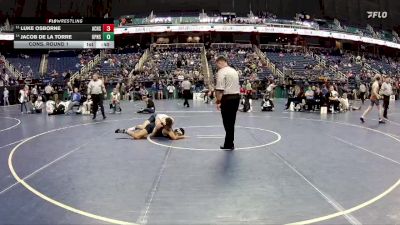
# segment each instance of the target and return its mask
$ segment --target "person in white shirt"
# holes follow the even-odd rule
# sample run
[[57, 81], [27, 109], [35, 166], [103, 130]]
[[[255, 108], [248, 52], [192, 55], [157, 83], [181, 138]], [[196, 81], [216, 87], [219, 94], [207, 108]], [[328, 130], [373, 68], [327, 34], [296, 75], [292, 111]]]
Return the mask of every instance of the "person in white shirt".
[[186, 77], [185, 79], [182, 83], [183, 96], [185, 100], [183, 105], [189, 107], [190, 107], [189, 104], [188, 99], [190, 98], [191, 90], [191, 83]]
[[45, 99], [46, 101], [51, 100], [51, 98], [54, 92], [54, 90], [50, 83], [47, 83], [49, 84], [45, 87], [45, 91], [44, 89], [46, 99]]
[[218, 69], [216, 87], [215, 85], [216, 99], [217, 109], [222, 111], [221, 112], [224, 128], [226, 133], [224, 145], [220, 147], [220, 149], [227, 150], [234, 150], [234, 138], [236, 117], [239, 106], [240, 100], [240, 91], [239, 76], [237, 71], [233, 68], [228, 65], [227, 59], [223, 56], [219, 56], [216, 60], [216, 64]]
[[365, 99], [366, 95], [365, 97], [367, 89], [365, 85], [365, 84], [362, 83], [359, 88], [360, 96], [360, 98], [362, 102], [363, 105], [364, 103]]
[[333, 85], [331, 85], [329, 89], [328, 108], [331, 112], [332, 113], [336, 113], [334, 112], [339, 110], [340, 101], [339, 103], [339, 95], [337, 91], [335, 89]]
[[342, 96], [339, 100], [340, 104], [340, 111], [348, 111], [350, 108], [349, 100], [348, 100], [346, 92], [345, 94], [344, 92]]
[[111, 94], [111, 100], [110, 109], [112, 109], [112, 111], [111, 113], [115, 114], [118, 110], [118, 113], [121, 113], [122, 110], [120, 106], [120, 102], [121, 98], [120, 94], [116, 88], [114, 88], [112, 93]]
[[35, 85], [31, 90], [31, 101], [34, 102], [37, 100], [38, 96], [38, 92], [37, 85]]
[[9, 92], [7, 88], [5, 87], [3, 92], [3, 96], [4, 106], [9, 105], [10, 105], [9, 100]]
[[90, 96], [89, 95], [87, 99], [84, 103], [83, 101], [82, 107], [79, 109], [78, 113], [81, 113], [83, 115], [90, 115], [92, 109], [93, 101], [92, 101]]
[[385, 76], [384, 74], [383, 81], [380, 91], [380, 95], [383, 96], [383, 116], [386, 120], [388, 119], [387, 114], [389, 106], [390, 101], [390, 97], [392, 94], [393, 93], [392, 88], [390, 81], [390, 78], [386, 75]]
[[105, 118], [106, 120], [103, 103], [104, 96], [106, 96], [106, 91], [105, 86], [103, 82], [99, 77], [97, 73], [93, 74], [93, 79], [89, 82], [88, 87], [88, 95], [91, 95], [91, 98], [93, 102], [93, 118], [91, 119], [95, 120], [99, 105], [104, 120]]
[[32, 113], [42, 113], [42, 109], [44, 108], [44, 104], [42, 100], [42, 98], [40, 95], [34, 103], [33, 106]]
[[173, 99], [174, 98], [175, 86], [171, 83], [170, 83], [167, 88], [168, 92], [168, 97], [169, 99]]
[[30, 111], [28, 111], [26, 103], [28, 102], [28, 96], [29, 88], [26, 84], [24, 87], [24, 88], [19, 91], [19, 101], [21, 105], [21, 113], [24, 113], [24, 109], [23, 111], [24, 108], [27, 114]]

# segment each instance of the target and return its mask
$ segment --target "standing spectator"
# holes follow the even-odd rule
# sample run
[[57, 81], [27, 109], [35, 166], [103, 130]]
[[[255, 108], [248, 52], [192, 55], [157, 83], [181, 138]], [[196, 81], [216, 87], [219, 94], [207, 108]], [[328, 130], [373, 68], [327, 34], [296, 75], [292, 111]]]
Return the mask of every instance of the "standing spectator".
[[153, 82], [152, 86], [151, 87], [151, 94], [153, 99], [157, 99], [156, 98], [157, 87], [156, 82]]
[[362, 102], [362, 104], [364, 104], [366, 95], [366, 88], [365, 84], [361, 83], [360, 88], [359, 86], [360, 98]]
[[215, 86], [217, 100], [216, 102], [218, 110], [221, 110], [222, 119], [226, 134], [225, 139], [224, 145], [219, 148], [229, 150], [234, 150], [234, 136], [236, 117], [240, 101], [240, 91], [239, 76], [237, 71], [228, 65], [226, 57], [221, 56], [216, 59], [216, 64], [218, 69], [216, 87]]
[[250, 80], [247, 80], [246, 87], [246, 95], [250, 93], [251, 95], [252, 90], [252, 86]]
[[28, 101], [29, 88], [26, 84], [24, 87], [24, 88], [19, 91], [19, 101], [21, 105], [21, 113], [24, 113], [24, 109], [23, 111], [24, 108], [27, 114], [28, 112], [28, 110], [26, 104]]
[[170, 83], [167, 88], [168, 92], [168, 99], [172, 99], [174, 98], [175, 86]]
[[384, 75], [383, 81], [381, 88], [380, 93], [383, 97], [383, 107], [384, 109], [383, 116], [386, 120], [388, 119], [387, 114], [387, 113], [389, 106], [390, 101], [390, 97], [392, 94], [392, 87], [390, 83], [390, 78], [386, 75]]
[[31, 92], [31, 98], [32, 102], [36, 102], [36, 101], [38, 97], [38, 89], [36, 84], [32, 89]]
[[161, 80], [160, 80], [158, 85], [157, 88], [158, 90], [157, 95], [159, 100], [162, 100], [163, 98], [163, 94], [164, 86]]
[[[128, 100], [129, 97], [128, 96], [126, 93], [127, 93], [127, 88], [125, 84], [126, 83], [122, 83], [120, 86], [120, 91], [121, 89], [120, 94], [122, 99], [124, 100]], [[92, 100], [94, 101], [93, 97]]]
[[95, 120], [99, 105], [104, 120], [105, 119], [106, 119], [105, 113], [104, 111], [103, 100], [105, 93], [106, 95], [106, 90], [103, 81], [99, 79], [97, 72], [93, 75], [93, 79], [89, 82], [88, 87], [88, 95], [90, 95], [93, 102], [93, 120]]
[[10, 105], [9, 100], [9, 92], [7, 88], [5, 86], [3, 93], [3, 97], [4, 103], [3, 101], [4, 106], [9, 105]]
[[187, 77], [185, 77], [185, 79], [182, 83], [183, 96], [185, 100], [183, 105], [189, 107], [190, 107], [189, 104], [188, 100], [190, 97], [191, 84]]

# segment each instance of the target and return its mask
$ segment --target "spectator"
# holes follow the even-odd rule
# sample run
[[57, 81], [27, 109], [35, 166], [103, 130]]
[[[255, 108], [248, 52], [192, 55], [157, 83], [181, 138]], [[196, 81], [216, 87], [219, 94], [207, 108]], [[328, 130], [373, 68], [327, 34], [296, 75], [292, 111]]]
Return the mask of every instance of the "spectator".
[[340, 111], [343, 112], [348, 111], [350, 108], [349, 99], [348, 101], [347, 95], [345, 92], [339, 100], [340, 104]]
[[167, 88], [168, 92], [168, 97], [169, 99], [173, 99], [174, 98], [175, 86], [170, 83]]
[[390, 101], [390, 97], [393, 93], [392, 91], [392, 87], [390, 82], [390, 78], [387, 76], [383, 76], [383, 84], [382, 82], [380, 93], [383, 97], [383, 110], [384, 108], [383, 116], [387, 121], [388, 117], [387, 115], [388, 110]]
[[308, 111], [315, 110], [313, 109], [314, 107], [314, 91], [313, 91], [311, 86], [310, 85], [307, 89], [307, 92], [306, 90], [305, 94], [307, 109]]
[[83, 102], [83, 104], [79, 113], [82, 113], [84, 115], [90, 115], [92, 111], [92, 108], [93, 102], [90, 95], [88, 95], [87, 101]]
[[36, 101], [38, 97], [38, 89], [36, 84], [31, 90], [31, 98], [32, 102], [36, 102]]
[[164, 85], [162, 82], [163, 81], [159, 81], [157, 88], [158, 92], [157, 95], [158, 99], [162, 100], [163, 99], [163, 95]]
[[40, 96], [38, 96], [37, 100], [34, 102], [33, 107], [31, 112], [34, 113], [42, 113], [42, 110], [44, 106], [44, 104], [42, 100], [42, 97]]
[[323, 106], [325, 103], [325, 97], [322, 93], [319, 87], [317, 87], [315, 92], [314, 95], [314, 110], [320, 110], [321, 106]]
[[82, 97], [78, 90], [78, 88], [74, 88], [74, 92], [73, 92], [71, 97], [72, 103], [72, 107], [74, 106], [78, 106], [78, 112], [79, 110], [80, 104]]
[[367, 89], [364, 83], [361, 83], [360, 87], [359, 88], [360, 96], [359, 96], [362, 102], [363, 105], [366, 97], [366, 93]]
[[54, 92], [54, 90], [50, 83], [48, 83], [45, 88], [45, 93], [46, 101], [50, 100], [51, 99], [52, 99]]
[[19, 91], [19, 101], [21, 105], [21, 113], [24, 113], [24, 109], [23, 111], [24, 108], [27, 114], [28, 113], [30, 112], [28, 111], [26, 103], [29, 101], [29, 88], [26, 84], [24, 87], [24, 88]]
[[338, 92], [335, 90], [333, 85], [331, 85], [329, 91], [329, 95], [328, 100], [329, 100], [328, 104], [328, 108], [331, 113], [335, 113], [335, 111], [339, 111], [339, 104], [340, 104]]
[[146, 108], [140, 110], [136, 113], [141, 113], [150, 114], [155, 112], [155, 106], [153, 101], [146, 96], [143, 96], [142, 99], [146, 104]]
[[120, 102], [121, 98], [120, 94], [116, 88], [114, 88], [112, 93], [111, 94], [111, 100], [110, 109], [112, 109], [112, 111], [111, 113], [115, 114], [116, 112], [121, 113], [122, 110], [120, 106]]
[[7, 88], [5, 86], [3, 93], [3, 99], [4, 103], [3, 101], [4, 106], [9, 105], [10, 105], [9, 100], [9, 92]]

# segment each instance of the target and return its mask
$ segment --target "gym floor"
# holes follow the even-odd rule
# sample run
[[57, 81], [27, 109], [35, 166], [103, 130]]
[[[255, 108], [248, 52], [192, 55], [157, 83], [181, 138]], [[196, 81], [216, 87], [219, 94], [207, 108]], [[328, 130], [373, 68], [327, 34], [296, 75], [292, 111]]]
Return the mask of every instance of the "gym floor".
[[200, 102], [191, 102], [191, 108], [183, 108], [181, 100], [155, 101], [159, 113], [166, 113], [175, 117], [176, 127], [184, 127], [189, 138], [178, 141], [159, 139], [133, 141], [127, 135], [113, 133], [116, 128], [127, 128], [141, 123], [150, 116], [133, 113], [143, 104], [139, 102], [123, 102], [122, 114], [108, 115], [107, 120], [92, 121], [90, 116], [72, 115], [60, 115], [56, 116], [20, 114], [18, 106], [0, 107], [0, 224], [160, 224], [164, 225], [259, 224], [315, 223], [320, 224], [400, 224], [400, 136], [400, 108], [398, 103], [392, 103], [389, 116], [390, 123], [378, 125], [376, 108], [369, 114], [364, 125], [359, 120], [362, 110], [330, 115], [301, 112], [283, 112], [284, 99], [277, 101], [275, 112], [260, 112], [259, 102], [254, 102], [254, 111], [250, 113], [238, 113], [235, 143], [237, 150], [229, 152], [217, 149], [223, 142], [224, 133], [220, 113], [216, 111], [215, 105], [207, 105]]

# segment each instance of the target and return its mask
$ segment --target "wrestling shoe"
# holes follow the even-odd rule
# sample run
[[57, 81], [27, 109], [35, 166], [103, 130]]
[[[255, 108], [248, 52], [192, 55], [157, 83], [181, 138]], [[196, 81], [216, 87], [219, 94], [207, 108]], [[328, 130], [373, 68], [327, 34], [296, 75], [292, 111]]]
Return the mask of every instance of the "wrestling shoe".
[[125, 129], [117, 129], [116, 128], [115, 133], [125, 133], [126, 132]]

